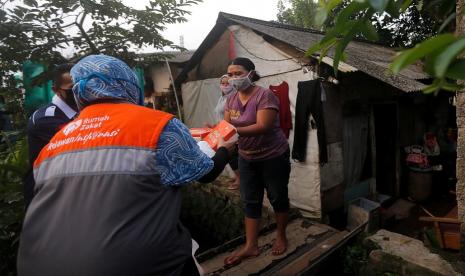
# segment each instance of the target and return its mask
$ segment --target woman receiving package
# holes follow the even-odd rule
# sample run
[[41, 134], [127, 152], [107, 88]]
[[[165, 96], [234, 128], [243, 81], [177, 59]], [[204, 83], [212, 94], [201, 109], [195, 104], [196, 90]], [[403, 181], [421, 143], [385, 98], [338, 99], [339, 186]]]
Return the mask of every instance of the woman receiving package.
[[272, 250], [272, 255], [279, 255], [284, 253], [287, 247], [286, 230], [289, 206], [288, 191], [288, 184], [290, 172], [289, 145], [279, 125], [279, 101], [271, 90], [258, 86], [253, 83], [261, 78], [255, 70], [253, 62], [246, 58], [235, 58], [228, 67], [229, 83], [238, 91], [228, 98], [225, 108], [224, 119], [236, 127], [239, 135], [239, 170], [241, 177], [240, 182], [241, 198], [245, 207], [245, 223], [246, 243], [244, 247], [233, 253], [223, 261], [228, 265], [234, 265], [239, 263], [244, 259], [258, 256], [260, 252], [258, 246], [258, 236], [264, 192], [266, 188], [267, 195], [276, 215], [277, 235]]

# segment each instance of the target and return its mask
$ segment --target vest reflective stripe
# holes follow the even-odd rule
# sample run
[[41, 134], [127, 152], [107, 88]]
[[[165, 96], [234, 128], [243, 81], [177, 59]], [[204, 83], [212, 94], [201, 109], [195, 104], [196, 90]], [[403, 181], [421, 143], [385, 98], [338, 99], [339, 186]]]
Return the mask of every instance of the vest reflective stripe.
[[[105, 103], [92, 105], [87, 107], [80, 113], [79, 117], [72, 121], [56, 134], [40, 153], [34, 164], [34, 168], [37, 168], [43, 161], [56, 156], [62, 153], [72, 151], [78, 151], [102, 147], [122, 147], [143, 148], [151, 150], [155, 149], [160, 135], [165, 125], [174, 116], [164, 112], [149, 109], [131, 104], [116, 103]], [[127, 112], [120, 112], [124, 110]]]
[[111, 148], [102, 147], [94, 149], [81, 151], [66, 152], [53, 157], [46, 160], [41, 163], [40, 168], [34, 171], [34, 176], [36, 183], [36, 189], [40, 189], [43, 183], [52, 179], [66, 176], [70, 176], [108, 174], [127, 174], [146, 175], [156, 173], [155, 151], [151, 150], [135, 148]]

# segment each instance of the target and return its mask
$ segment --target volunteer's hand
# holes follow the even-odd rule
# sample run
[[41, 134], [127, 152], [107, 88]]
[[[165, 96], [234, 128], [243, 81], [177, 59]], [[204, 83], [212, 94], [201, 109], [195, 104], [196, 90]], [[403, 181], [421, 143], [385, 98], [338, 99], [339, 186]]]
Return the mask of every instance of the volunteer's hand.
[[223, 147], [225, 147], [230, 153], [233, 150], [237, 142], [237, 139], [229, 139], [228, 141], [224, 141], [224, 140], [221, 136], [219, 137], [218, 138], [218, 148]]

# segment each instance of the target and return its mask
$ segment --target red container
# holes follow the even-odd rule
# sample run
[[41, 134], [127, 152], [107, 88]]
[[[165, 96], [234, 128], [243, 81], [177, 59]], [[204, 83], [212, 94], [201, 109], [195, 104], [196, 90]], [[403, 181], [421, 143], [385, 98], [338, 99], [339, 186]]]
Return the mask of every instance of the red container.
[[191, 128], [190, 131], [191, 135], [195, 138], [203, 139], [204, 138], [213, 130], [209, 128]]
[[226, 141], [230, 139], [236, 133], [236, 129], [232, 125], [227, 122], [223, 120], [221, 122], [214, 127], [211, 131], [203, 140], [207, 142], [210, 146], [210, 147], [216, 151], [218, 146], [218, 139], [220, 136]]

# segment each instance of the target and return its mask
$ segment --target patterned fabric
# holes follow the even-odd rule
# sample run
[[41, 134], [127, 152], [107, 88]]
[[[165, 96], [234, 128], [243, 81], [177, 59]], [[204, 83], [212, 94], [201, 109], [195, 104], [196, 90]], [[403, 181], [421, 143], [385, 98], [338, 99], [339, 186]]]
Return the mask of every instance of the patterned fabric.
[[91, 55], [82, 59], [72, 68], [70, 73], [75, 84], [73, 90], [78, 105], [80, 109], [84, 106], [95, 101], [108, 100], [123, 100], [132, 103], [142, 105], [143, 101], [142, 91], [138, 84], [138, 78], [128, 65], [116, 58], [104, 55]]
[[[137, 104], [142, 104], [143, 99], [140, 88], [137, 86], [138, 80], [134, 72], [123, 62], [115, 58], [104, 55], [92, 55], [83, 59], [71, 69], [71, 75], [75, 84], [73, 88], [73, 92], [80, 108], [92, 102], [106, 100], [122, 100]], [[195, 141], [191, 136], [189, 130], [178, 119], [172, 119], [165, 127], [158, 141], [156, 152], [156, 166], [161, 176], [161, 182], [165, 185], [182, 185], [197, 180], [209, 172], [213, 167], [213, 161], [207, 156], [201, 152]]]
[[219, 99], [217, 104], [215, 107], [214, 112], [216, 121], [215, 124], [218, 124], [224, 117], [224, 111], [226, 102], [229, 95], [222, 95]]
[[159, 138], [156, 153], [156, 167], [160, 174], [162, 184], [167, 185], [182, 185], [199, 179], [213, 169], [214, 162], [201, 151], [196, 142], [191, 136], [188, 128], [181, 122], [177, 119], [171, 119], [165, 127]]

